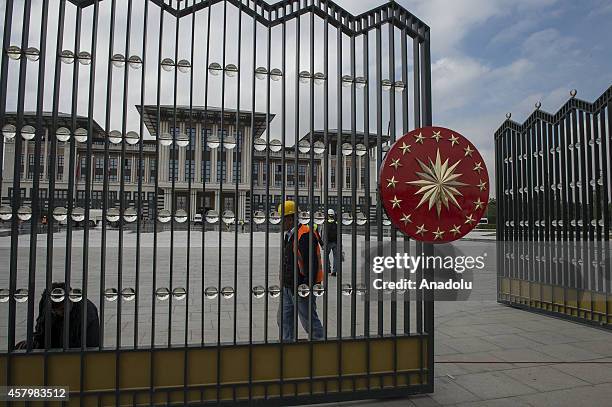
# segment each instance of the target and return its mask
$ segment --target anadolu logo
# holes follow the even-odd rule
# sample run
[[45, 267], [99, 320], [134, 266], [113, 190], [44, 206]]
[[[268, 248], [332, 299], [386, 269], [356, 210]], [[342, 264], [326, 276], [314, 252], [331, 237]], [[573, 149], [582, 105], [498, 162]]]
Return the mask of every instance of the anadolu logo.
[[459, 239], [475, 227], [485, 212], [489, 195], [489, 182], [488, 173], [484, 160], [472, 143], [459, 133], [443, 127], [425, 127], [411, 131], [397, 140], [387, 153], [380, 170], [379, 189], [384, 209], [391, 222], [401, 231], [416, 240], [437, 243], [445, 243]]

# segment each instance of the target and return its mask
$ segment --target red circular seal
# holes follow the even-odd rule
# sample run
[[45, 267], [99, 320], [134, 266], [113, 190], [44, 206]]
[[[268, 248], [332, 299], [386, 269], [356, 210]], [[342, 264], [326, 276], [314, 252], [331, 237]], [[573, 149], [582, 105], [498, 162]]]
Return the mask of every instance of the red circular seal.
[[489, 194], [489, 177], [484, 160], [471, 142], [455, 131], [441, 127], [425, 127], [411, 131], [397, 140], [387, 153], [380, 170], [379, 186], [380, 196], [387, 215], [395, 227], [414, 239], [426, 242], [441, 243], [453, 241], [462, 237], [476, 226], [486, 210]]

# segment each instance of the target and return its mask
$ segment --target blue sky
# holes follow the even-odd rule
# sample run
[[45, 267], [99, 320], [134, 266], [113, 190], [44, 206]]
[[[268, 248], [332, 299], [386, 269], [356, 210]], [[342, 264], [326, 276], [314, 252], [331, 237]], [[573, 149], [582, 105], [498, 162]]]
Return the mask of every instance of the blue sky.
[[[505, 119], [506, 112], [512, 112], [512, 119], [521, 122], [532, 112], [537, 101], [541, 101], [543, 110], [554, 112], [568, 99], [570, 89], [577, 89], [579, 98], [592, 102], [612, 84], [612, 53], [609, 45], [612, 34], [612, 0], [575, 1], [571, 0], [398, 0], [399, 3], [430, 26], [432, 42], [432, 75], [434, 124], [450, 127], [460, 132], [474, 142], [486, 159], [491, 176], [494, 170], [493, 151], [493, 133]], [[379, 0], [338, 0], [339, 4], [354, 12], [360, 12], [384, 3]]]

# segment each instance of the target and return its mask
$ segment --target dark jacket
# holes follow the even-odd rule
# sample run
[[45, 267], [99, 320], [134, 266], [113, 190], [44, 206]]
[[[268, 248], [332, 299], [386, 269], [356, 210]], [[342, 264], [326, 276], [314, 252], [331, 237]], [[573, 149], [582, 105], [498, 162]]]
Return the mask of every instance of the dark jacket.
[[[303, 270], [294, 270], [294, 239], [297, 237], [299, 230], [295, 230], [289, 239], [284, 238], [283, 257], [281, 267], [283, 272], [282, 275], [282, 282], [283, 286], [293, 289], [294, 285], [294, 271], [298, 278], [297, 285], [310, 283], [309, 274], [311, 259], [313, 263], [313, 279], [316, 274], [317, 264], [315, 260], [317, 251], [318, 240], [313, 232], [312, 245], [311, 250], [309, 250], [309, 233], [304, 233], [298, 243], [299, 249], [303, 257]], [[305, 227], [304, 225], [300, 225], [299, 228]], [[303, 275], [299, 273], [302, 271]]]
[[331, 220], [333, 221], [329, 221], [329, 220], [325, 222], [325, 229], [324, 231], [327, 238], [327, 242], [330, 243], [336, 243], [337, 241], [337, 223], [335, 219]]
[[[70, 303], [69, 324], [69, 343], [68, 348], [81, 348], [82, 306], [82, 302]], [[87, 316], [86, 321], [87, 325], [86, 340], [86, 347], [99, 347], [99, 320], [96, 306], [89, 300], [87, 300]], [[37, 349], [45, 349], [45, 313], [46, 293], [44, 293], [39, 305], [39, 314], [36, 322], [35, 331], [33, 335], [33, 347]], [[63, 317], [55, 317], [51, 312], [51, 323], [50, 348], [63, 348], [63, 338], [64, 324]]]

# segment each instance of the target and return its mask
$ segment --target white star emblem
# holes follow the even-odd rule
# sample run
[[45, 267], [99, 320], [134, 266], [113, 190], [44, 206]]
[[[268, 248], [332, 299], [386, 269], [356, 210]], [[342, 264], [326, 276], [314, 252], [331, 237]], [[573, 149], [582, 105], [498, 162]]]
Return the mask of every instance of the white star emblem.
[[453, 225], [453, 228], [449, 231], [452, 233], [456, 236], [457, 235], [461, 233], [460, 228], [461, 227], [457, 225]]
[[395, 168], [396, 171], [399, 166], [402, 166], [401, 162], [400, 164], [400, 160], [399, 158], [397, 159], [392, 159], [392, 164], [391, 162], [390, 166]]
[[459, 144], [459, 138], [457, 137], [453, 134], [449, 139], [450, 143], [451, 141], [451, 146], [454, 146], [455, 144]]
[[479, 163], [476, 163], [474, 168], [473, 170], [478, 172], [480, 174], [483, 169], [482, 166], [482, 162], [477, 162]]
[[484, 205], [484, 203], [479, 197], [475, 202], [474, 200], [475, 210], [480, 209], [482, 209]]
[[472, 157], [472, 153], [475, 151], [468, 145], [464, 150], [465, 151], [465, 155], [463, 156], [468, 156]]
[[406, 215], [407, 214], [402, 213], [402, 218], [401, 216], [400, 221], [404, 223], [404, 225], [407, 225], [408, 223], [412, 223], [411, 216], [410, 214]]
[[415, 142], [423, 144], [424, 136], [423, 137], [422, 133], [420, 133], [414, 137], [416, 138]]
[[420, 226], [417, 226], [416, 234], [425, 235], [423, 234], [429, 230], [425, 229], [425, 225], [424, 224]]
[[405, 155], [406, 152], [411, 152], [410, 147], [411, 149], [411, 145], [410, 144], [406, 145], [403, 141], [402, 146], [399, 147], [401, 151], [402, 149], [402, 155]]
[[484, 191], [486, 187], [486, 182], [484, 182], [481, 180], [479, 180], [479, 184], [476, 186], [478, 187], [480, 191]]
[[399, 181], [395, 180], [394, 176], [393, 176], [389, 179], [387, 179], [388, 185], [387, 183], [387, 187], [395, 188], [396, 184]]
[[431, 138], [435, 139], [437, 143], [438, 141], [439, 143], [440, 138], [442, 138], [441, 134], [440, 136], [440, 131], [433, 131], [433, 134]]
[[397, 208], [395, 207], [400, 207], [400, 202], [403, 200], [398, 199], [397, 196], [394, 195], [394, 198], [391, 200], [390, 201], [392, 204], [392, 209]]
[[470, 225], [475, 222], [475, 220], [472, 215], [471, 213], [470, 215], [466, 216], [466, 221], [463, 223], [468, 224]]
[[440, 230], [439, 226], [436, 231], [433, 232], [434, 236], [434, 240], [441, 239], [442, 239], [442, 237], [445, 232]]

